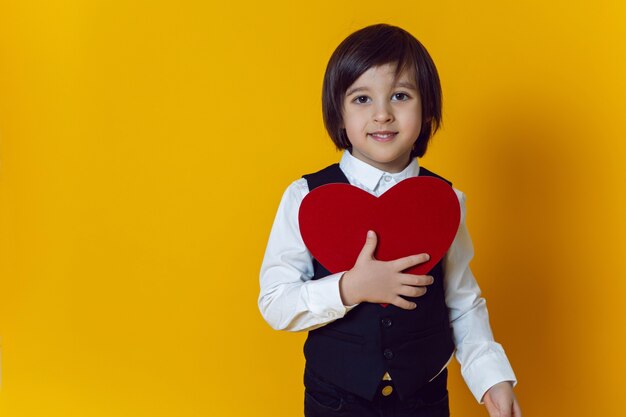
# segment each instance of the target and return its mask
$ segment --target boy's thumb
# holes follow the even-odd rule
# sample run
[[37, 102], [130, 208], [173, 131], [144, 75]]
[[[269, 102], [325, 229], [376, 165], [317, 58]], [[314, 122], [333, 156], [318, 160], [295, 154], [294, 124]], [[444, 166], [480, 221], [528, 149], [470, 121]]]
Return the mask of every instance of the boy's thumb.
[[366, 241], [358, 257], [357, 261], [365, 260], [374, 258], [374, 254], [377, 244], [377, 236], [375, 232], [370, 229], [367, 233]]

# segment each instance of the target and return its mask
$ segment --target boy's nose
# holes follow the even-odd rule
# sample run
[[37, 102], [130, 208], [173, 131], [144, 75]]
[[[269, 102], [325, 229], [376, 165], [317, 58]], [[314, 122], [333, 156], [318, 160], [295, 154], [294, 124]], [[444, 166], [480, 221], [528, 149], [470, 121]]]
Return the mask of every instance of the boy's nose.
[[378, 123], [387, 123], [393, 120], [393, 116], [392, 113], [388, 107], [388, 106], [383, 105], [376, 108], [374, 116], [374, 121]]

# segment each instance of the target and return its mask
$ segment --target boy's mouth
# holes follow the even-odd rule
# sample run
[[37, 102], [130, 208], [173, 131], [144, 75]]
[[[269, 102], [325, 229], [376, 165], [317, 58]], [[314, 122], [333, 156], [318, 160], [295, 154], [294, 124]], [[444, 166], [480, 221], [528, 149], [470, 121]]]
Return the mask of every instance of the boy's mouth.
[[392, 140], [398, 133], [399, 132], [385, 131], [377, 131], [375, 132], [368, 133], [368, 134], [372, 139], [377, 141], [380, 142], [387, 142]]

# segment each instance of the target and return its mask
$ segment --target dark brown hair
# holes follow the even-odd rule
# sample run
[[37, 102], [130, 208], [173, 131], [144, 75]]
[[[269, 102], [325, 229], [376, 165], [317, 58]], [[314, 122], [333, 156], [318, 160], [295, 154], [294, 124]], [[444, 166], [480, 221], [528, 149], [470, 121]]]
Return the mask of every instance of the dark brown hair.
[[325, 127], [338, 149], [350, 149], [351, 145], [343, 127], [343, 103], [346, 90], [365, 72], [372, 67], [393, 63], [397, 64], [395, 72], [396, 78], [406, 69], [413, 71], [418, 87], [422, 105], [422, 127], [411, 154], [412, 158], [424, 156], [431, 138], [441, 125], [442, 119], [442, 95], [439, 77], [433, 61], [425, 48], [416, 38], [406, 31], [398, 27], [385, 24], [376, 24], [361, 29], [348, 36], [334, 51], [328, 63], [323, 81], [322, 108]]

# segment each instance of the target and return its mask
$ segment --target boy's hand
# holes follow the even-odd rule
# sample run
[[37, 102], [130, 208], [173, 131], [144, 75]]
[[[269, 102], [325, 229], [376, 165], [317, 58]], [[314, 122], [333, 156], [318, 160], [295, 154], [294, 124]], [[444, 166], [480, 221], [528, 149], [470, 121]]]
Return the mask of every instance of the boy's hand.
[[427, 262], [430, 258], [428, 254], [422, 254], [405, 257], [390, 261], [379, 261], [374, 258], [374, 254], [377, 244], [377, 235], [372, 231], [368, 231], [366, 242], [356, 261], [354, 267], [342, 276], [339, 283], [341, 297], [344, 305], [352, 305], [362, 302], [393, 304], [400, 308], [410, 310], [416, 308], [416, 304], [405, 299], [400, 296], [416, 297], [421, 296], [427, 291], [425, 286], [433, 283], [433, 276], [407, 274], [400, 272], [406, 269], [421, 263]]
[[522, 417], [521, 410], [513, 392], [512, 384], [508, 381], [504, 381], [493, 386], [485, 393], [484, 402], [490, 417]]

